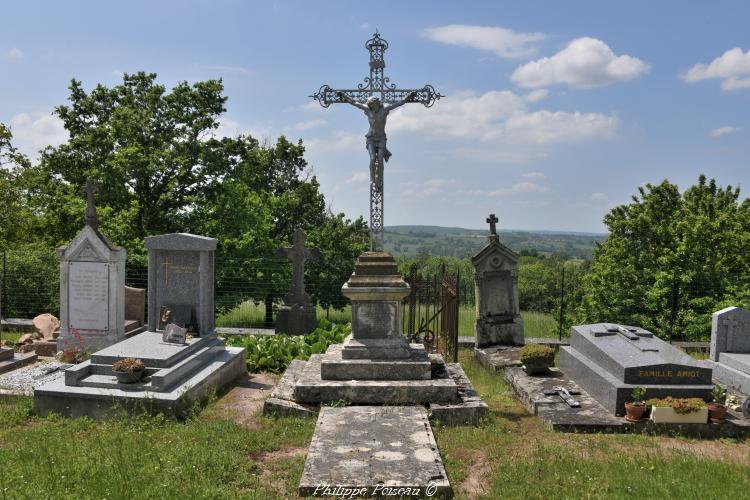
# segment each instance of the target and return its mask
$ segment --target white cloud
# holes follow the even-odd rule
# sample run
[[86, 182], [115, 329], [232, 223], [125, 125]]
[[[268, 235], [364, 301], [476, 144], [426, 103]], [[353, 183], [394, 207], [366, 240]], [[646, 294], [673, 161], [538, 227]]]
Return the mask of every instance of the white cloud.
[[5, 54], [6, 57], [10, 59], [21, 59], [25, 57], [25, 55], [23, 51], [17, 47], [12, 47], [14, 48], [9, 49]]
[[402, 107], [394, 112], [388, 124], [390, 133], [411, 133], [438, 140], [450, 139], [463, 140], [474, 140], [485, 143], [522, 144], [539, 144], [576, 141], [592, 137], [610, 136], [617, 130], [618, 118], [597, 113], [566, 112], [541, 110], [530, 112], [523, 98], [510, 91], [490, 91], [481, 95], [470, 92], [460, 92], [450, 99], [441, 100], [440, 105], [429, 109], [419, 106]]
[[528, 181], [525, 181], [514, 184], [511, 188], [511, 191], [518, 193], [542, 193], [547, 192], [551, 189], [547, 186], [544, 186], [537, 183], [532, 182]]
[[401, 187], [400, 196], [406, 198], [424, 198], [443, 193], [447, 187], [456, 185], [456, 181], [450, 179], [436, 178], [432, 178], [419, 183], [415, 182], [409, 182], [399, 184], [400, 189]]
[[605, 200], [607, 197], [606, 193], [601, 192], [595, 192], [591, 194], [590, 199], [593, 201], [601, 201]]
[[325, 125], [327, 123], [325, 119], [319, 118], [321, 119], [315, 119], [296, 123], [293, 128], [300, 131], [307, 130]]
[[738, 128], [731, 126], [723, 126], [712, 130], [710, 133], [710, 137], [717, 138], [726, 135], [734, 133], [738, 131]]
[[247, 68], [241, 66], [223, 65], [202, 65], [201, 67], [207, 70], [225, 74], [237, 74], [246, 76], [252, 74], [251, 70]]
[[32, 158], [36, 158], [39, 151], [43, 149], [47, 146], [57, 146], [65, 142], [69, 139], [69, 134], [64, 128], [62, 120], [50, 114], [38, 113], [28, 113], [24, 112], [11, 117], [9, 125], [13, 136], [13, 143], [23, 152]]
[[326, 138], [314, 138], [306, 139], [304, 143], [306, 150], [312, 154], [361, 150], [365, 150], [365, 139], [363, 134], [356, 134], [342, 131], [338, 131]]
[[528, 102], [534, 103], [539, 101], [545, 98], [549, 95], [549, 91], [546, 89], [536, 89], [524, 95], [524, 99]]
[[537, 179], [542, 180], [546, 178], [546, 174], [536, 171], [530, 171], [532, 172], [527, 172], [521, 175], [522, 178], [529, 179]]
[[699, 63], [695, 65], [682, 76], [683, 81], [693, 83], [709, 79], [722, 79], [721, 86], [724, 91], [729, 91], [750, 88], [750, 49], [743, 53], [742, 48], [736, 47], [725, 52], [708, 64]]
[[365, 171], [358, 171], [353, 174], [342, 183], [347, 184], [355, 184], [369, 182], [369, 173]]
[[519, 58], [532, 55], [537, 52], [532, 43], [543, 40], [546, 36], [541, 33], [517, 33], [512, 30], [500, 27], [453, 24], [439, 27], [424, 29], [421, 35], [433, 41], [446, 44], [469, 47], [481, 50], [494, 52], [497, 56], [507, 58]]
[[603, 41], [588, 37], [583, 37], [572, 41], [566, 48], [550, 57], [546, 57], [530, 62], [519, 67], [511, 74], [511, 79], [520, 86], [534, 88], [547, 86], [555, 84], [567, 84], [571, 86], [584, 88], [602, 86], [617, 82], [635, 79], [650, 67], [640, 59], [627, 55], [617, 56]]

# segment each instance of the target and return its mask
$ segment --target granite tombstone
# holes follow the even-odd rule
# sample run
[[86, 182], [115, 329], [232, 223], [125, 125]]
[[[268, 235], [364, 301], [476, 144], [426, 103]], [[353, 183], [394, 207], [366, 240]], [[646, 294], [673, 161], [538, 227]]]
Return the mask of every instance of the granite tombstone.
[[745, 394], [750, 394], [750, 311], [737, 307], [728, 307], [712, 314], [712, 329], [709, 359], [705, 363], [713, 369], [716, 380], [732, 388]]
[[624, 415], [624, 402], [632, 400], [631, 393], [634, 387], [645, 387], [647, 398], [671, 396], [676, 397], [697, 397], [709, 400], [712, 387], [712, 370], [682, 351], [641, 328], [606, 323], [573, 326], [571, 330], [570, 346], [561, 346], [558, 357], [558, 368], [610, 411], [617, 415]]
[[168, 323], [174, 323], [201, 337], [215, 335], [214, 320], [214, 255], [217, 239], [184, 233], [174, 233], [145, 238], [145, 245], [148, 251], [148, 331], [161, 331]]
[[518, 255], [500, 242], [495, 225], [498, 219], [491, 213], [487, 220], [490, 225], [490, 232], [487, 245], [471, 258], [475, 271], [476, 309], [475, 332], [476, 348], [498, 345], [524, 345], [524, 334], [523, 323], [520, 313], [518, 297]]

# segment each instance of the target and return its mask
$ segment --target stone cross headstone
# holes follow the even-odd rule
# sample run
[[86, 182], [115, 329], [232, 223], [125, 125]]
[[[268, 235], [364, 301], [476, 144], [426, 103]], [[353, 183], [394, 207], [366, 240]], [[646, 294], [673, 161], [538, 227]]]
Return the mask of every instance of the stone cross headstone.
[[57, 255], [60, 262], [60, 335], [57, 340], [57, 350], [74, 349], [94, 351], [121, 341], [124, 337], [124, 286], [126, 250], [114, 245], [100, 232], [94, 202], [95, 185], [88, 181], [84, 189], [87, 197], [87, 206], [85, 216], [85, 226], [68, 245], [57, 249]]
[[721, 352], [735, 353], [750, 353], [750, 311], [742, 308], [734, 307], [728, 307], [712, 314], [712, 330], [710, 348], [710, 359], [718, 362]]
[[316, 309], [311, 298], [305, 291], [304, 278], [304, 268], [306, 260], [317, 260], [322, 256], [317, 248], [309, 248], [305, 246], [306, 235], [301, 228], [296, 228], [293, 238], [293, 246], [276, 250], [279, 257], [287, 258], [292, 262], [293, 268], [292, 284], [290, 292], [284, 298], [284, 304], [277, 309], [276, 330], [280, 332], [296, 335], [304, 334], [314, 330], [317, 325]]
[[485, 221], [491, 225], [487, 245], [471, 258], [475, 271], [476, 309], [475, 332], [475, 343], [478, 348], [500, 345], [522, 345], [524, 341], [523, 322], [520, 313], [518, 297], [518, 255], [499, 241], [495, 224], [499, 221], [493, 213]]
[[[213, 238], [182, 233], [145, 237], [145, 245], [148, 251], [148, 330], [154, 332], [162, 330], [168, 322], [180, 323], [191, 332], [201, 337], [216, 335], [214, 325], [215, 315], [214, 292], [214, 256], [217, 240]], [[166, 310], [179, 313], [164, 323], [160, 321], [160, 315]], [[176, 316], [181, 316], [180, 321], [176, 321]]]

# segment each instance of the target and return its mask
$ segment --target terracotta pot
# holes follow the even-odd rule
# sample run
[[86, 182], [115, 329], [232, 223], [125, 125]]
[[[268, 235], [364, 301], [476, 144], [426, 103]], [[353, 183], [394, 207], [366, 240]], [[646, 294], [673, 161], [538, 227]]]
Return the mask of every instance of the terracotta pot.
[[63, 361], [67, 363], [73, 363], [77, 362], [78, 356], [78, 351], [74, 349], [66, 349], [64, 350], [63, 351]]
[[632, 422], [640, 421], [643, 417], [646, 408], [645, 404], [637, 405], [626, 401], [625, 406], [626, 414], [625, 419]]
[[718, 403], [708, 403], [709, 419], [710, 421], [716, 423], [721, 423], [725, 421], [727, 411], [727, 407], [725, 405]]

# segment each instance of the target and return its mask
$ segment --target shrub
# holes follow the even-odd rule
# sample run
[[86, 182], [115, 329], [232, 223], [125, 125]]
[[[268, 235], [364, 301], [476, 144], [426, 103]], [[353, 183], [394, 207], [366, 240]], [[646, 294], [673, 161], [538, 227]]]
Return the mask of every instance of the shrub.
[[246, 348], [247, 368], [249, 372], [269, 371], [275, 373], [280, 373], [295, 359], [309, 359], [310, 355], [324, 353], [331, 344], [341, 343], [351, 331], [351, 325], [335, 324], [325, 320], [321, 320], [318, 327], [311, 333], [301, 336], [290, 336], [282, 334], [271, 336], [236, 336], [228, 338], [228, 344]]
[[145, 364], [141, 359], [131, 358], [124, 358], [114, 363], [112, 366], [113, 371], [120, 372], [125, 372], [132, 373], [140, 371], [145, 369]]
[[677, 414], [688, 414], [707, 407], [706, 403], [701, 398], [674, 398], [669, 396], [664, 398], [653, 398], [648, 400], [647, 402], [650, 406], [665, 407], [672, 407]]
[[631, 393], [633, 400], [632, 404], [640, 406], [644, 405], [643, 398], [646, 392], [646, 389], [642, 387], [635, 387]]
[[520, 360], [525, 365], [532, 364], [545, 364], [548, 366], [552, 366], [554, 362], [554, 350], [547, 346], [539, 344], [527, 344], [521, 350]]
[[718, 385], [715, 385], [711, 392], [714, 404], [715, 403], [724, 405], [725, 403], [727, 395], [727, 390]]

